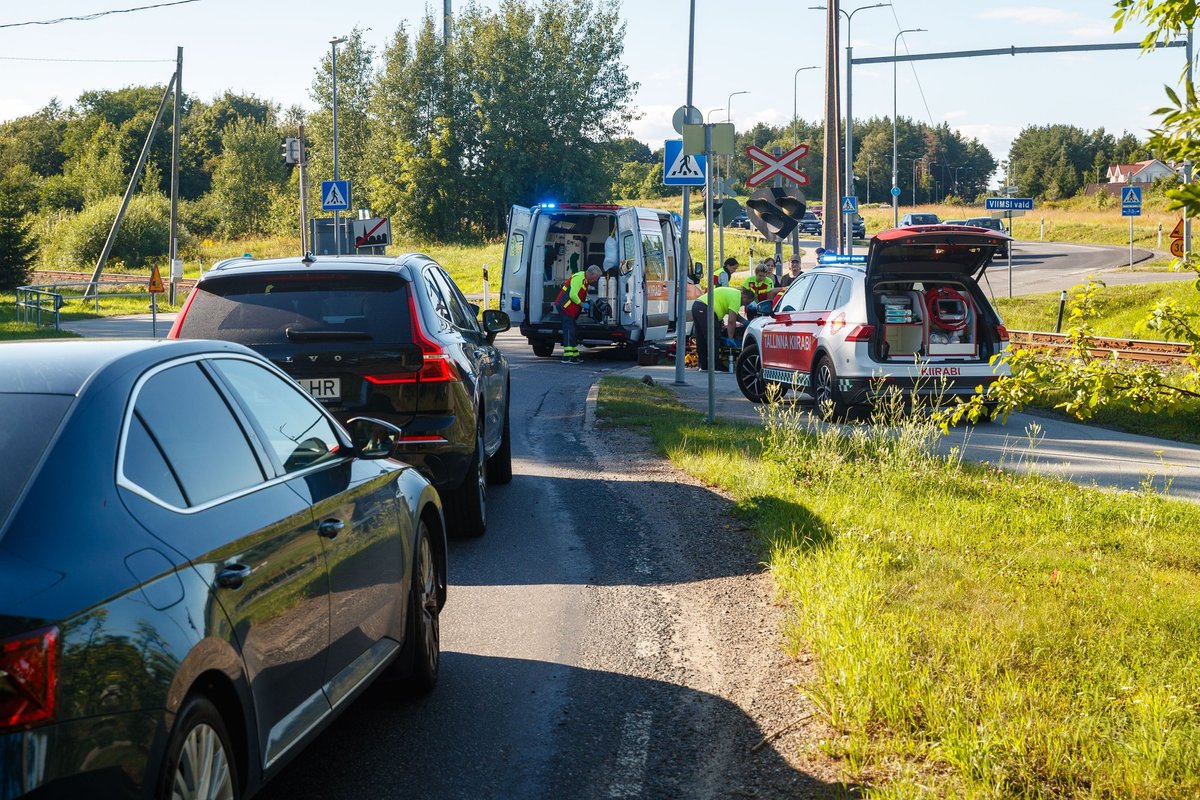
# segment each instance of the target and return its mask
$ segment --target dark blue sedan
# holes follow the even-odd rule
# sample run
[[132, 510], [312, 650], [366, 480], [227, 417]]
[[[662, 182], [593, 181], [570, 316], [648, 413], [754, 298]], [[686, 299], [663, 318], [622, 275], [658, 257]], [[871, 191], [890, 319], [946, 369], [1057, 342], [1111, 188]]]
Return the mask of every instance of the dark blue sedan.
[[172, 797], [237, 798], [251, 795], [377, 676], [403, 677], [418, 690], [432, 689], [439, 670], [439, 616], [446, 594], [446, 541], [437, 491], [416, 470], [387, 457], [400, 430], [373, 419], [352, 420], [345, 429], [290, 378], [244, 346], [219, 341], [77, 341], [0, 343], [0, 768], [0, 797]]

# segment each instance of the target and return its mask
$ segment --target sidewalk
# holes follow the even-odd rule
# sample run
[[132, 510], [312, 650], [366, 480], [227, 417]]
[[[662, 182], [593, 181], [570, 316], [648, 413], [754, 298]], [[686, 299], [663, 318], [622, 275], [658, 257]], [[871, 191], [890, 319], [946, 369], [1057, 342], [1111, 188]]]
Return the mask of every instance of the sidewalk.
[[[1169, 481], [1168, 496], [1200, 503], [1200, 446], [1123, 433], [1031, 413], [1011, 415], [1006, 424], [994, 422], [958, 426], [942, 439], [939, 450], [945, 454], [958, 447], [967, 460], [997, 464], [1012, 470], [1056, 475], [1076, 482], [1116, 489], [1137, 490], [1151, 479], [1155, 489], [1161, 491]], [[630, 367], [618, 373], [635, 379], [650, 374], [655, 382], [671, 390], [680, 401], [702, 413], [708, 413], [708, 374], [685, 369], [685, 386], [674, 386], [674, 364], [650, 367]], [[732, 373], [714, 373], [714, 409], [719, 420], [761, 424], [758, 407], [743, 398]], [[811, 405], [801, 401], [800, 408], [811, 409]], [[1038, 438], [1031, 438], [1033, 430], [1037, 430]]]
[[173, 312], [153, 315], [149, 313], [62, 322], [60, 326], [63, 330], [71, 331], [85, 337], [100, 338], [165, 338], [178, 314]]

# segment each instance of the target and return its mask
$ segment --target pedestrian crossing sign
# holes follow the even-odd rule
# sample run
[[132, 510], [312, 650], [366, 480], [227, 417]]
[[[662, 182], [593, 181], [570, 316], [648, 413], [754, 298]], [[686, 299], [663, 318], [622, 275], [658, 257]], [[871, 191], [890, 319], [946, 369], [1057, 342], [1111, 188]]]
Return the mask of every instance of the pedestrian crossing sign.
[[321, 193], [323, 210], [331, 211], [345, 211], [350, 209], [350, 192], [349, 181], [343, 180], [336, 180], [332, 181], [323, 181]]
[[1128, 187], [1123, 190], [1122, 197], [1122, 205], [1140, 205], [1142, 201], [1141, 191], [1140, 187]]
[[841, 204], [841, 212], [844, 214], [850, 214], [857, 213], [858, 209], [858, 202], [856, 196], [843, 196]]
[[706, 159], [704, 155], [685, 154], [682, 139], [664, 141], [664, 161], [663, 184], [670, 186], [701, 186], [705, 185], [706, 167]]

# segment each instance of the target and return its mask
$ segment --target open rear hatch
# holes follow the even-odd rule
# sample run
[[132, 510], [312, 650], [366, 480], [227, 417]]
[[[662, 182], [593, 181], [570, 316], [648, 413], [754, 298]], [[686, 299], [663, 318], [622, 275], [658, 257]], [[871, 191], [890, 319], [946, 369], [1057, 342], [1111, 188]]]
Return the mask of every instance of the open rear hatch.
[[940, 225], [927, 225], [891, 229], [881, 232], [872, 239], [869, 247], [866, 268], [868, 283], [881, 277], [950, 278], [969, 278], [978, 281], [992, 259], [1011, 239], [1006, 235], [981, 229], [965, 230], [960, 226]]

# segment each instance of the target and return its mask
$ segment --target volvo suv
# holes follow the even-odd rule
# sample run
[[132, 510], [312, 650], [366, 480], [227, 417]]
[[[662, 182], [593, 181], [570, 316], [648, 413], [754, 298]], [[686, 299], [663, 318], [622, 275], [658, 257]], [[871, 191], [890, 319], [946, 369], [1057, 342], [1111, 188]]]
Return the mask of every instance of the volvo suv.
[[749, 323], [734, 371], [740, 389], [751, 402], [761, 403], [790, 390], [810, 394], [821, 416], [844, 417], [851, 406], [867, 406], [884, 394], [897, 389], [909, 397], [949, 398], [974, 394], [977, 387], [990, 385], [1004, 370], [994, 371], [990, 360], [1009, 346], [1007, 331], [977, 282], [995, 254], [1009, 243], [1005, 235], [959, 226], [931, 225], [885, 230], [872, 239], [866, 256], [824, 256], [818, 267], [803, 274]]
[[396, 257], [354, 256], [312, 256], [263, 260], [236, 258], [219, 263], [198, 281], [169, 333], [169, 338], [223, 339], [250, 346], [284, 370], [342, 422], [363, 415], [388, 421], [403, 430], [393, 455], [416, 466], [429, 477], [443, 497], [448, 529], [452, 534], [479, 536], [486, 530], [486, 485], [511, 481], [508, 362], [493, 343], [496, 335], [510, 327], [507, 314], [492, 309], [479, 314], [443, 269], [427, 255], [413, 253]]

